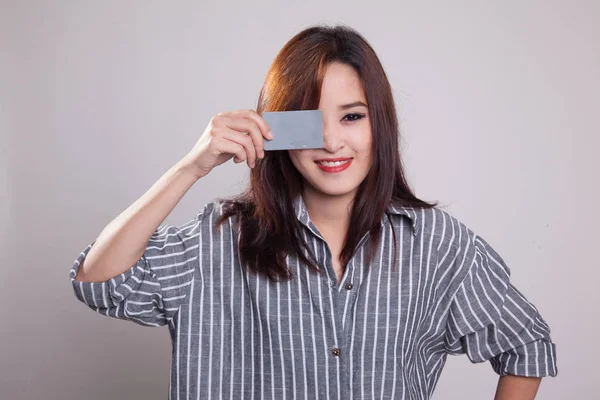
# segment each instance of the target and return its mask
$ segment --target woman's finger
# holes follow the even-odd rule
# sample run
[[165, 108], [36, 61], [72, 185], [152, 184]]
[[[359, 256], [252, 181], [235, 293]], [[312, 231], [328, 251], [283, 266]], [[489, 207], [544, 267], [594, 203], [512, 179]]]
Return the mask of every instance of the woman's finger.
[[242, 146], [244, 148], [246, 156], [245, 158], [247, 161], [249, 166], [253, 168], [255, 164], [257, 155], [253, 140], [250, 135], [235, 130], [228, 127], [224, 127], [220, 133], [223, 138], [227, 140]]
[[252, 119], [258, 126], [263, 137], [269, 140], [273, 139], [272, 133], [270, 128], [266, 121], [255, 111], [250, 109], [251, 110], [242, 110], [236, 111], [231, 113], [232, 115], [241, 116]]
[[258, 126], [254, 120], [249, 118], [241, 117], [228, 117], [225, 122], [228, 127], [239, 132], [248, 133], [253, 142], [255, 148], [255, 152], [258, 158], [264, 158], [264, 140], [260, 130]]
[[218, 151], [223, 154], [230, 154], [234, 155], [234, 162], [239, 163], [247, 160], [247, 155], [246, 150], [243, 145], [227, 139], [223, 138], [217, 146], [216, 146]]

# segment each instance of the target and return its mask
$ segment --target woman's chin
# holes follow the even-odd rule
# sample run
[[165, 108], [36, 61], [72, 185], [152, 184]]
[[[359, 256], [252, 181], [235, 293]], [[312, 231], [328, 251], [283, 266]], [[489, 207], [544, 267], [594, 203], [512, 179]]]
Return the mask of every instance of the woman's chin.
[[351, 185], [347, 185], [341, 186], [337, 185], [334, 187], [331, 185], [311, 185], [316, 192], [322, 196], [327, 196], [336, 197], [353, 195], [356, 191], [358, 187]]

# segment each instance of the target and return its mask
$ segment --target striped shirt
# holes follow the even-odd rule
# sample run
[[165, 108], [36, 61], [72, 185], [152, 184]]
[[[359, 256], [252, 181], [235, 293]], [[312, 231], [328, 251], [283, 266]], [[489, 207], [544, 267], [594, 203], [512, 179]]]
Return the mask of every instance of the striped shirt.
[[[162, 224], [152, 236], [142, 258], [126, 272], [105, 282], [78, 282], [73, 277], [95, 241], [88, 245], [76, 260], [69, 274], [76, 297], [98, 313], [148, 326], [168, 325], [173, 343], [169, 399], [427, 399], [431, 397], [448, 355], [466, 354], [473, 363], [488, 361], [498, 375], [557, 376], [556, 351], [548, 326], [534, 305], [509, 282], [510, 270], [491, 246], [449, 213], [438, 208], [427, 209], [391, 206], [381, 222], [382, 238], [374, 261], [366, 263], [368, 233], [362, 238], [338, 285], [328, 246], [309, 217], [301, 196], [293, 203], [312, 257], [325, 272], [320, 275], [301, 264], [296, 256], [285, 258], [294, 275], [291, 281], [271, 282], [268, 278], [247, 272], [239, 262], [237, 217], [230, 217], [219, 229], [214, 226], [223, 209], [220, 202], [209, 203], [190, 222], [177, 226]], [[392, 227], [395, 232], [396, 264], [394, 258]]]

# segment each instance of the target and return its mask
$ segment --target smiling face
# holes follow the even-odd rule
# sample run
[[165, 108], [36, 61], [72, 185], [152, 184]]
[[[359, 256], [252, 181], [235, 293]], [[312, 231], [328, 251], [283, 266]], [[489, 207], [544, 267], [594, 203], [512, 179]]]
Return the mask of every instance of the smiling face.
[[303, 177], [306, 184], [305, 189], [319, 195], [334, 196], [354, 196], [359, 186], [367, 175], [372, 164], [372, 136], [370, 118], [364, 93], [358, 74], [351, 66], [337, 62], [328, 65], [322, 84], [319, 108], [322, 112], [324, 145], [324, 149], [288, 150], [291, 161]]

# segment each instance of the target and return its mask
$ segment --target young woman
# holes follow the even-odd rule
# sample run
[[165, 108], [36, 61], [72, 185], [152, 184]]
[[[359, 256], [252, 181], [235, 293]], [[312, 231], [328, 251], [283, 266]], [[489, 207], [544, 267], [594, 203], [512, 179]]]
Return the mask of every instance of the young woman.
[[[170, 398], [342, 399], [361, 398], [428, 399], [433, 392], [448, 355], [465, 353], [473, 363], [489, 360], [493, 370], [501, 376], [496, 398], [534, 399], [541, 377], [557, 375], [555, 347], [548, 326], [532, 304], [509, 282], [510, 270], [490, 245], [453, 216], [414, 195], [405, 179], [398, 146], [398, 123], [389, 83], [375, 52], [363, 37], [350, 28], [314, 26], [299, 33], [285, 45], [270, 68], [255, 110], [224, 112], [213, 117], [195, 146], [139, 199], [110, 223], [76, 260], [70, 274], [75, 295], [96, 312], [148, 326], [168, 325], [173, 343]], [[207, 204], [190, 222], [179, 226], [160, 225], [193, 184], [230, 158], [250, 166], [250, 187], [239, 198]], [[264, 152], [262, 143], [276, 135], [261, 117], [263, 111], [319, 109], [323, 112], [324, 149]]]

